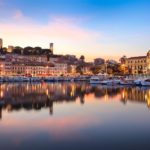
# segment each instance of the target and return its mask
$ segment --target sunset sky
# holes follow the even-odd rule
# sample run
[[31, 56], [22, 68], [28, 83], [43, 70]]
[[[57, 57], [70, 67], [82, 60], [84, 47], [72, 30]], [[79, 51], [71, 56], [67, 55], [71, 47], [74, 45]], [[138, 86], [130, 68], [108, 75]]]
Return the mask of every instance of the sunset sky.
[[3, 38], [5, 48], [9, 45], [20, 46], [24, 47], [27, 46], [40, 46], [44, 48], [48, 48], [51, 41], [55, 44], [54, 53], [59, 54], [74, 54], [78, 56], [84, 54], [87, 60], [91, 60], [97, 57], [102, 57], [112, 59], [117, 59], [123, 55], [131, 56], [140, 55], [145, 55], [150, 48], [150, 0], [0, 0], [0, 38]]

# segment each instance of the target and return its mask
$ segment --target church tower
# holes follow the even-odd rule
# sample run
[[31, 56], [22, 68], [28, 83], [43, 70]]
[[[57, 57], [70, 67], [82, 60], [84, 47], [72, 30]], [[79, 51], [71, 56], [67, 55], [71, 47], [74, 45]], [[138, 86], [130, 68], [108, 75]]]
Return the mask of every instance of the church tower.
[[53, 55], [54, 47], [54, 43], [50, 43], [50, 50], [52, 53]]

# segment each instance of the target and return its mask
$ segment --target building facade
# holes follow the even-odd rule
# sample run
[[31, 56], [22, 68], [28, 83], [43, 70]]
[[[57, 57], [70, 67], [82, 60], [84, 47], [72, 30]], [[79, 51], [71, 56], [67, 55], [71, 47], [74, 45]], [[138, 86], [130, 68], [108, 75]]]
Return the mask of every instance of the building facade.
[[68, 65], [65, 63], [57, 61], [53, 61], [53, 63], [47, 60], [47, 56], [28, 56], [20, 55], [8, 54], [0, 60], [0, 75], [3, 76], [24, 76], [57, 76], [64, 75], [64, 76], [68, 75]]
[[143, 56], [134, 57], [126, 58], [125, 60], [125, 64], [124, 64], [128, 69], [129, 74], [150, 74], [150, 52], [149, 50], [146, 56]]

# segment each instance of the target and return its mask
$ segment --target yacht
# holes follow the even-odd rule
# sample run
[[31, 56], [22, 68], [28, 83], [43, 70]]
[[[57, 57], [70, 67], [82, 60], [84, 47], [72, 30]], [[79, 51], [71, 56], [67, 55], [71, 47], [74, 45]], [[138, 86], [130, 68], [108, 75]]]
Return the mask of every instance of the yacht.
[[101, 84], [108, 85], [115, 85], [120, 84], [120, 80], [118, 79], [109, 79], [101, 81]]
[[141, 80], [141, 85], [144, 86], [150, 86], [150, 79], [146, 79], [142, 81]]
[[97, 76], [92, 76], [90, 79], [90, 83], [93, 84], [100, 84], [101, 82], [100, 78]]
[[41, 80], [41, 78], [39, 77], [31, 77], [30, 80], [30, 82], [40, 82]]
[[142, 79], [136, 79], [135, 81], [134, 79], [134, 84], [138, 86], [140, 86], [142, 81], [144, 80]]
[[134, 80], [132, 79], [122, 79], [120, 82], [121, 85], [135, 85], [134, 82]]

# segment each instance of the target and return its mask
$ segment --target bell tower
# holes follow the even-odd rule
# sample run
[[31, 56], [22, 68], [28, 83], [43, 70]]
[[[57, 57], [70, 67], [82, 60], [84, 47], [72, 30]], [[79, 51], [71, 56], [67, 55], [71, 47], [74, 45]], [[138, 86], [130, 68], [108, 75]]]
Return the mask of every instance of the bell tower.
[[53, 54], [54, 47], [54, 43], [50, 43], [50, 50], [52, 53]]
[[147, 54], [147, 57], [150, 57], [150, 49]]

